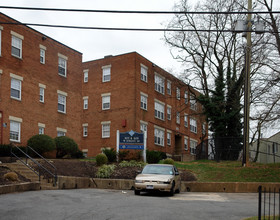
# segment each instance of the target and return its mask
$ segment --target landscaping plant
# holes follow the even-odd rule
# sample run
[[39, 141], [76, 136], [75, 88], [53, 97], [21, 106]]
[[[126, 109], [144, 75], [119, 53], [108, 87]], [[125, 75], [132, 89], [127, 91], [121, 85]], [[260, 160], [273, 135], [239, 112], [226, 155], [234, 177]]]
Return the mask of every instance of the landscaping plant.
[[108, 163], [108, 159], [106, 155], [102, 153], [100, 155], [99, 153], [96, 157], [96, 162], [97, 166], [101, 166]]
[[33, 149], [37, 152], [42, 155], [43, 153], [48, 152], [54, 150], [55, 150], [55, 143], [53, 139], [50, 136], [42, 134], [38, 134], [33, 136], [27, 141], [27, 145]]

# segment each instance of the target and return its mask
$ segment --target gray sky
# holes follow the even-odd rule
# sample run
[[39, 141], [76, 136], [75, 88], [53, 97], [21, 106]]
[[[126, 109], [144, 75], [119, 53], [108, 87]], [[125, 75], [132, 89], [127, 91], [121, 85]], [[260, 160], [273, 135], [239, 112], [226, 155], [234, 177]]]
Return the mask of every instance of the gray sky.
[[[139, 53], [157, 65], [169, 71], [171, 69], [179, 71], [181, 65], [173, 59], [168, 48], [165, 44], [163, 38], [163, 32], [147, 32], [115, 31], [82, 30], [57, 28], [35, 27], [31, 27], [83, 53], [83, 60], [86, 61], [102, 58], [106, 55], [115, 55], [135, 51]], [[173, 15], [122, 14], [58, 12], [42, 11], [16, 10], [0, 9], [0, 11], [17, 20], [24, 23], [38, 23], [83, 26], [111, 27], [150, 28], [164, 28], [162, 23], [171, 19]], [[49, 0], [45, 1], [41, 0], [0, 0], [0, 6], [7, 6], [43, 7], [56, 8], [92, 9], [115, 10], [133, 10], [154, 11], [171, 11], [175, 3], [173, 0], [83, 0]]]

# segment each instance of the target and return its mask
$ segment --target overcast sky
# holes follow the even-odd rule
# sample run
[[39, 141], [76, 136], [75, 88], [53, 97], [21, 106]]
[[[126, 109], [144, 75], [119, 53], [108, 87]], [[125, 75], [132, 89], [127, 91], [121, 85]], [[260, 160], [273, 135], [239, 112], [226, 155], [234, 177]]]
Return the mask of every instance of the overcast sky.
[[[102, 58], [107, 55], [116, 55], [136, 51], [157, 65], [167, 70], [180, 71], [180, 63], [173, 60], [168, 47], [164, 42], [163, 37], [163, 32], [147, 32], [115, 31], [84, 30], [40, 27], [31, 27], [83, 53], [83, 61], [98, 59]], [[172, 15], [122, 14], [63, 12], [37, 11], [20, 10], [0, 9], [1, 12], [23, 23], [36, 23], [65, 25], [84, 26], [109, 27], [140, 28], [164, 28], [163, 22], [166, 22], [172, 18]], [[0, 0], [0, 6], [7, 6], [43, 7], [56, 8], [86, 9], [113, 10], [132, 10], [155, 11], [172, 11], [176, 0], [78, 0], [17, 0], [10, 1], [4, 0]]]

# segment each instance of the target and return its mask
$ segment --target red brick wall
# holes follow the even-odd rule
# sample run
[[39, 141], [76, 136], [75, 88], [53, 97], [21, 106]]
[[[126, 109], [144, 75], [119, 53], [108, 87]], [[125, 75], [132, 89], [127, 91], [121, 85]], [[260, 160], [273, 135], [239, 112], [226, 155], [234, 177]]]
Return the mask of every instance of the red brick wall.
[[[9, 143], [9, 135], [10, 127], [9, 116], [17, 117], [22, 119], [21, 128], [21, 141], [18, 145], [26, 145], [27, 140], [32, 136], [38, 133], [38, 123], [45, 123], [45, 134], [56, 137], [57, 133], [56, 127], [67, 129], [66, 135], [72, 138], [79, 144], [81, 137], [81, 123], [82, 103], [81, 94], [82, 72], [81, 64], [82, 60], [82, 54], [57, 42], [50, 38], [42, 39], [44, 35], [24, 26], [12, 25], [3, 25], [2, 36], [2, 55], [0, 58], [0, 68], [3, 72], [0, 76], [0, 109], [4, 114], [3, 122], [7, 123], [7, 127], [3, 129], [4, 136], [3, 143]], [[11, 80], [10, 73], [23, 77], [21, 101], [15, 100], [10, 97]], [[23, 36], [22, 45], [22, 59], [11, 56], [11, 30]], [[58, 75], [58, 53], [62, 54], [68, 57], [67, 66], [67, 78]], [[57, 89], [67, 93], [66, 108], [66, 114], [57, 112], [58, 98]], [[39, 103], [39, 83], [46, 85], [45, 94], [45, 103]], [[46, 47], [46, 59], [45, 64], [40, 64], [40, 44]], [[0, 14], [0, 20], [4, 22], [13, 21]]]

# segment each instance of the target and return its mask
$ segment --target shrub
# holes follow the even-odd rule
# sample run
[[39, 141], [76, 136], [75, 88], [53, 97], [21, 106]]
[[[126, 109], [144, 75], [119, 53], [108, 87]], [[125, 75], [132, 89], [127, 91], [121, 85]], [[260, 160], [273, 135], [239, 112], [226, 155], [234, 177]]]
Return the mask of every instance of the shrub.
[[146, 153], [146, 158], [148, 163], [157, 163], [161, 160], [166, 158], [166, 154], [163, 152], [155, 151], [151, 151], [147, 150]]
[[112, 148], [103, 148], [102, 151], [107, 157], [109, 162], [115, 162], [116, 160], [116, 155], [117, 155], [115, 150]]
[[170, 164], [174, 165], [174, 160], [170, 158], [166, 158], [168, 159], [163, 160], [163, 164]]
[[1, 157], [5, 157], [10, 156], [10, 153], [11, 145], [0, 145], [0, 155]]
[[77, 152], [71, 154], [71, 158], [74, 158], [81, 159], [85, 158], [83, 154], [83, 152], [78, 149]]
[[108, 159], [106, 155], [102, 153], [100, 155], [99, 153], [96, 157], [96, 161], [98, 167], [99, 166], [106, 164], [108, 161]]
[[142, 168], [147, 164], [143, 162], [138, 162], [134, 160], [130, 160], [132, 161], [123, 161], [120, 163], [119, 164], [120, 167], [138, 167]]
[[54, 150], [55, 150], [55, 143], [53, 139], [50, 136], [42, 134], [38, 134], [31, 137], [27, 142], [28, 146], [29, 146], [35, 150], [37, 152], [42, 155], [43, 153], [48, 152]]
[[114, 165], [102, 165], [98, 170], [96, 174], [96, 177], [99, 178], [109, 178], [114, 171], [114, 170], [116, 166]]
[[14, 172], [9, 172], [5, 174], [4, 175], [4, 179], [7, 179], [11, 181], [18, 181], [18, 175]]
[[61, 158], [67, 155], [71, 155], [77, 153], [78, 149], [78, 146], [74, 140], [66, 136], [59, 136], [61, 137], [57, 137], [53, 140], [55, 140], [56, 149], [57, 151], [56, 156], [57, 158]]
[[119, 151], [118, 155], [119, 159], [119, 161], [122, 161], [128, 156], [129, 152], [130, 151], [125, 150], [127, 151], [122, 150], [124, 151]]

